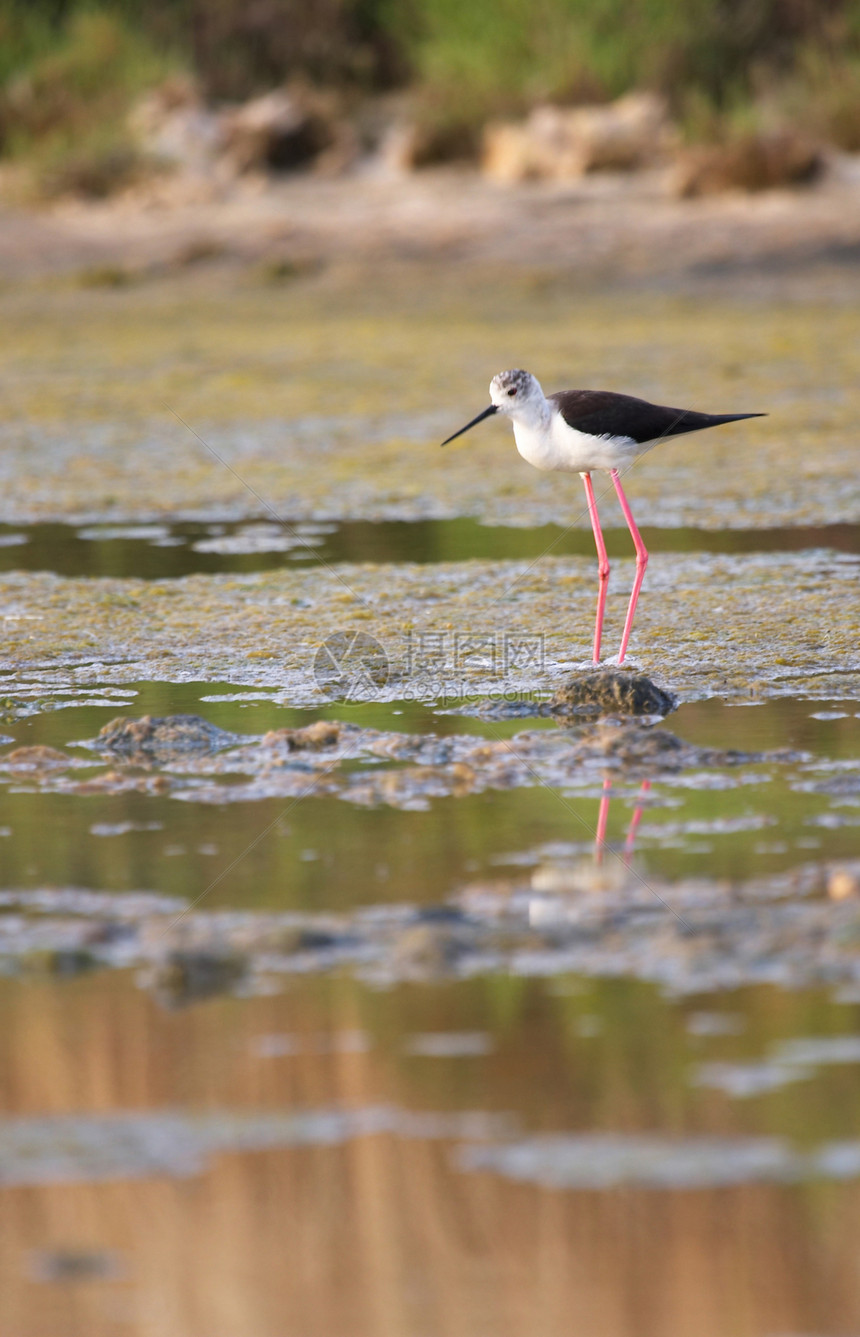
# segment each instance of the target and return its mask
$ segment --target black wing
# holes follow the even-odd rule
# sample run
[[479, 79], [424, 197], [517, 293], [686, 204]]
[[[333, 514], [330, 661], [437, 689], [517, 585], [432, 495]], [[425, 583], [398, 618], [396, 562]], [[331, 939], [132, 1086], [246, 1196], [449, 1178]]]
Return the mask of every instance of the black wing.
[[656, 405], [635, 397], [607, 391], [569, 390], [552, 394], [547, 398], [556, 404], [565, 422], [574, 429], [594, 436], [626, 437], [640, 444], [739, 420], [765, 415], [757, 413], [729, 414], [719, 415]]

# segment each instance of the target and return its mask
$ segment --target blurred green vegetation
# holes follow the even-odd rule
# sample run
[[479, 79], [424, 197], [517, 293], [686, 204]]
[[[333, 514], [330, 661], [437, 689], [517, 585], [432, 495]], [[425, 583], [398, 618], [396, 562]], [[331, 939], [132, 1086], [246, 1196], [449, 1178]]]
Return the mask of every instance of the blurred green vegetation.
[[697, 89], [720, 106], [742, 91], [753, 92], [768, 73], [785, 73], [797, 67], [808, 48], [840, 55], [860, 40], [860, 7], [855, 0], [689, 0], [682, 5], [666, 0], [540, 0], [532, 4], [516, 0], [472, 0], [468, 6], [453, 0], [419, 0], [421, 23], [414, 31], [413, 42], [421, 74], [436, 79], [468, 79], [491, 96], [505, 86], [511, 96], [544, 97], [617, 96], [633, 87], [652, 86], [675, 98]]
[[522, 111], [541, 99], [572, 103], [614, 98], [636, 87], [661, 91], [692, 139], [713, 139], [748, 129], [763, 117], [789, 114], [806, 129], [815, 128], [850, 149], [860, 145], [860, 4], [855, 0], [689, 0], [682, 5], [666, 0], [537, 0], [534, 4], [518, 0], [413, 0], [411, 30], [399, 19], [395, 26], [405, 41], [431, 117], [476, 124], [492, 115]]
[[415, 117], [436, 136], [440, 157], [470, 150], [488, 117], [521, 112], [541, 99], [570, 103], [610, 99], [636, 87], [664, 93], [689, 139], [714, 141], [789, 123], [849, 150], [860, 150], [860, 0], [628, 0], [397, 0], [182, 0], [151, 0], [146, 6], [115, 0], [0, 0], [0, 150], [6, 158], [37, 160], [43, 194], [71, 189], [97, 196], [129, 181], [143, 165], [125, 123], [127, 111], [143, 90], [179, 70], [193, 73], [206, 97], [214, 101], [241, 99], [296, 78], [362, 95], [408, 86], [414, 93]]
[[99, 198], [128, 183], [147, 166], [127, 127], [126, 116], [135, 99], [179, 66], [179, 58], [157, 48], [148, 35], [105, 9], [81, 8], [70, 11], [62, 21], [57, 15], [60, 6], [34, 5], [28, 7], [15, 3], [0, 8], [0, 75], [4, 76], [0, 93], [0, 144], [5, 157], [28, 160], [35, 169], [33, 180], [34, 193], [49, 196], [70, 191]]

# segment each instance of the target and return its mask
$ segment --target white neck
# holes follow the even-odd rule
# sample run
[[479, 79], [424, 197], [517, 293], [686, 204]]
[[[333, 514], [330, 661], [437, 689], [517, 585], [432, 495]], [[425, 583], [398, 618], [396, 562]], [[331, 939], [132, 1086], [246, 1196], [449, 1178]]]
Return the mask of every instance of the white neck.
[[546, 430], [550, 424], [552, 413], [551, 407], [540, 388], [537, 388], [523, 401], [511, 406], [507, 411], [514, 424], [528, 430]]

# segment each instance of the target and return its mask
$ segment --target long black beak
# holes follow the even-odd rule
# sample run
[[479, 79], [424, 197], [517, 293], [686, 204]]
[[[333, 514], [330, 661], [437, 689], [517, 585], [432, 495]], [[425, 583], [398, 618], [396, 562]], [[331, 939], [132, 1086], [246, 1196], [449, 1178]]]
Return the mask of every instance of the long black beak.
[[463, 434], [482, 421], [497, 412], [497, 406], [492, 404], [458, 431], [441, 443], [444, 446]]

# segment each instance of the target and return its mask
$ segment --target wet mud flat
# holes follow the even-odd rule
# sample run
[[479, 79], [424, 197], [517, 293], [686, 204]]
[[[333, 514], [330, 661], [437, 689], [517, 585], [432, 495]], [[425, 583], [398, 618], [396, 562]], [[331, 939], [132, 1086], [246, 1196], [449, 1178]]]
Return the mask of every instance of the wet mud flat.
[[[382, 700], [554, 690], [571, 667], [588, 662], [595, 580], [592, 561], [547, 556], [538, 561], [338, 566], [151, 582], [129, 579], [67, 579], [50, 573], [8, 572], [0, 577], [0, 610], [6, 635], [0, 659], [6, 693], [13, 699], [16, 682], [43, 681], [68, 686], [88, 682], [217, 680], [278, 687], [291, 704], [311, 707], [322, 699], [314, 674], [315, 656], [330, 636], [361, 632], [380, 644], [389, 667], [371, 689]], [[687, 699], [718, 694], [737, 698], [786, 693], [856, 694], [860, 664], [860, 612], [856, 599], [857, 555], [812, 549], [801, 553], [656, 555], [651, 561], [634, 633], [631, 662]], [[634, 569], [629, 561], [615, 564], [607, 607], [606, 640], [619, 634]]]
[[[442, 452], [438, 443], [485, 403], [490, 375], [513, 364], [532, 369], [548, 391], [571, 385], [610, 389], [713, 411], [765, 411], [766, 419], [662, 445], [631, 474], [631, 501], [639, 525], [756, 528], [855, 522], [859, 503], [853, 432], [860, 413], [852, 351], [860, 338], [857, 303], [755, 303], [742, 293], [709, 299], [705, 321], [698, 301], [631, 292], [622, 295], [583, 293], [553, 273], [503, 274], [478, 268], [470, 275], [407, 278], [381, 299], [357, 278], [338, 284], [312, 280], [276, 289], [217, 279], [104, 293], [70, 288], [6, 288], [0, 347], [14, 387], [0, 405], [1, 475], [0, 517], [4, 522], [159, 523], [182, 517], [190, 521], [412, 521], [470, 516], [491, 524], [589, 526], [579, 480], [540, 474], [518, 459], [506, 425], [490, 424]], [[620, 513], [609, 495], [606, 518], [620, 526]]]

